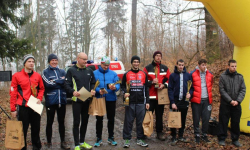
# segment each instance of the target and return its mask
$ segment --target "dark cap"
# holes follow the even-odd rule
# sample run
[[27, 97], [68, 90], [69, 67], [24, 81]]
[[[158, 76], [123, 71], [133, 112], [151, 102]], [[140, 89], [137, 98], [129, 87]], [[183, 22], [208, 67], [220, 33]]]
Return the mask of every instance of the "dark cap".
[[54, 54], [49, 54], [48, 57], [48, 62], [49, 64], [52, 59], [57, 59], [58, 61], [58, 57]]
[[131, 60], [131, 64], [132, 64], [134, 60], [139, 60], [139, 64], [140, 62], [140, 57], [136, 55], [134, 56], [132, 56]]
[[162, 58], [162, 52], [160, 51], [155, 51], [153, 55], [153, 59], [157, 54], [160, 54]]

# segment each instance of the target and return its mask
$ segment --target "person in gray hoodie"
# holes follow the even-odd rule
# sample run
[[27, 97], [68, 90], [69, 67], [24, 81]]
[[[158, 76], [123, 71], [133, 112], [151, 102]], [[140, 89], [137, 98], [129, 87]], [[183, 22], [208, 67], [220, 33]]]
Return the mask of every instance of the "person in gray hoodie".
[[234, 60], [229, 60], [228, 65], [229, 66], [227, 70], [223, 73], [221, 75], [219, 82], [219, 88], [221, 96], [221, 101], [219, 113], [219, 131], [218, 135], [219, 145], [224, 146], [225, 146], [225, 140], [227, 136], [227, 132], [229, 120], [231, 117], [231, 134], [232, 144], [238, 147], [239, 147], [243, 146], [239, 143], [240, 128], [239, 124], [240, 124], [241, 113], [242, 113], [241, 109], [241, 105], [240, 105], [243, 100], [245, 96], [246, 91], [246, 87], [244, 81], [243, 75], [239, 74], [236, 70], [237, 66], [237, 62]]

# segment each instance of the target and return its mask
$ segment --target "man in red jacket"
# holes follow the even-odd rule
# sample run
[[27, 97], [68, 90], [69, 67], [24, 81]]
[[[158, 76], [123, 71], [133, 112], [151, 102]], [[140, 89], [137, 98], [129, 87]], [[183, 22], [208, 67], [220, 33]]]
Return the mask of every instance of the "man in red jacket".
[[[195, 141], [198, 145], [200, 143], [200, 139], [207, 143], [211, 143], [210, 142], [207, 137], [207, 133], [209, 124], [209, 120], [211, 113], [212, 105], [211, 107], [212, 99], [212, 92], [213, 76], [211, 72], [207, 70], [206, 65], [207, 61], [203, 59], [202, 59], [198, 61], [198, 65], [195, 70], [190, 73], [192, 81], [192, 85], [190, 93], [192, 95], [191, 102], [193, 121], [194, 131], [195, 137]], [[202, 134], [200, 137], [200, 131], [199, 127], [200, 117], [202, 120]]]
[[163, 132], [162, 133], [163, 127], [163, 119], [164, 105], [158, 105], [158, 90], [161, 90], [168, 87], [168, 81], [170, 76], [170, 72], [167, 66], [161, 64], [162, 54], [160, 51], [155, 51], [153, 55], [153, 59], [152, 63], [145, 67], [143, 71], [147, 74], [149, 82], [149, 94], [150, 104], [150, 108], [149, 110], [153, 112], [155, 111], [156, 117], [156, 127], [157, 137], [158, 139], [163, 141], [165, 140], [165, 136]]
[[32, 140], [33, 150], [37, 150], [41, 149], [41, 143], [39, 134], [40, 132], [40, 124], [41, 116], [36, 112], [34, 110], [27, 106], [27, 103], [31, 95], [32, 95], [38, 99], [37, 103], [40, 104], [42, 100], [44, 92], [44, 86], [42, 78], [38, 73], [33, 70], [34, 66], [35, 59], [32, 55], [28, 54], [24, 56], [24, 60], [23, 63], [24, 67], [21, 71], [16, 73], [13, 75], [10, 90], [10, 100], [11, 114], [13, 118], [18, 117], [18, 121], [22, 121], [25, 143], [25, 147], [21, 150], [26, 150], [27, 148], [26, 140], [28, 127], [30, 123], [31, 125], [31, 136]]

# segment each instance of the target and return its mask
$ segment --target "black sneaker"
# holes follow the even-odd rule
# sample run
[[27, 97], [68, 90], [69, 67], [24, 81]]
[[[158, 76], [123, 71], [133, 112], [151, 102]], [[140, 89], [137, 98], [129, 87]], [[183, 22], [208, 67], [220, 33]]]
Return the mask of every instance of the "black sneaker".
[[181, 137], [177, 140], [185, 143], [188, 143], [189, 142], [186, 138], [182, 137]]
[[195, 142], [196, 144], [200, 144], [200, 137], [201, 136], [197, 135], [195, 137]]
[[158, 132], [157, 134], [157, 138], [162, 141], [165, 141], [165, 137], [166, 138], [163, 132]]
[[70, 149], [70, 146], [64, 141], [65, 142], [61, 142], [61, 148], [66, 150]]
[[219, 145], [221, 146], [225, 146], [226, 145], [224, 140], [220, 140], [222, 141], [219, 141]]
[[243, 145], [241, 144], [240, 144], [238, 140], [236, 141], [234, 141], [231, 143], [237, 147], [241, 147]]
[[203, 141], [207, 143], [211, 143], [211, 141], [207, 139], [209, 138], [207, 136], [203, 136], [201, 137], [202, 141]]
[[47, 143], [47, 148], [50, 148], [48, 149], [52, 148], [52, 143]]
[[177, 143], [177, 139], [176, 138], [172, 138], [171, 141], [171, 146], [175, 146]]

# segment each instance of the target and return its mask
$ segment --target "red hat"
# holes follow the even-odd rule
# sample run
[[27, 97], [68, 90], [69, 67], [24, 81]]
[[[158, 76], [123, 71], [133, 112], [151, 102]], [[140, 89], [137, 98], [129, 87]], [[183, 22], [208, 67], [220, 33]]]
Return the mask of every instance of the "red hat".
[[160, 54], [162, 58], [162, 52], [160, 51], [155, 51], [153, 55], [153, 59], [157, 54]]

